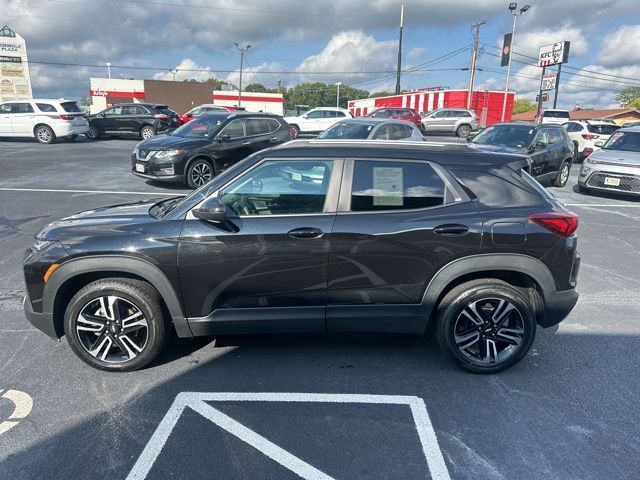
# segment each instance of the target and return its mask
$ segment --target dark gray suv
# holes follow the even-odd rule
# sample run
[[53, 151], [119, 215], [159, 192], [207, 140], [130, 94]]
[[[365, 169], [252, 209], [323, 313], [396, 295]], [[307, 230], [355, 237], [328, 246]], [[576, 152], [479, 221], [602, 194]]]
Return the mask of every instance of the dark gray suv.
[[65, 334], [74, 352], [86, 363], [104, 370], [134, 370], [148, 364], [160, 352], [172, 331], [181, 337], [248, 333], [327, 332], [367, 332], [425, 334], [433, 324], [440, 344], [449, 357], [470, 371], [488, 373], [505, 369], [523, 358], [533, 343], [537, 326], [550, 327], [562, 321], [577, 303], [576, 281], [580, 263], [575, 232], [579, 221], [523, 170], [529, 164], [527, 156], [479, 152], [465, 145], [432, 146], [421, 143], [310, 140], [290, 142], [253, 155], [187, 196], [93, 209], [45, 226], [23, 259], [27, 291], [25, 313], [33, 325], [55, 339]]

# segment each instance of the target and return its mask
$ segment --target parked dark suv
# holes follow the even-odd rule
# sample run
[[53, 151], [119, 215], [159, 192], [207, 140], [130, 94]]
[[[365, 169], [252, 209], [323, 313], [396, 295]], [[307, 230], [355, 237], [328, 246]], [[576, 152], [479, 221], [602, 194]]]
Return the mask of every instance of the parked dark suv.
[[142, 103], [133, 103], [129, 104], [119, 104], [89, 117], [89, 130], [85, 135], [92, 140], [96, 140], [103, 136], [120, 135], [138, 135], [144, 139], [150, 138], [159, 133], [170, 131], [179, 125], [179, 115], [166, 105]]
[[413, 142], [294, 141], [253, 155], [185, 197], [112, 206], [77, 214], [44, 227], [23, 259], [27, 291], [24, 306], [29, 322], [53, 338], [65, 335], [74, 352], [89, 365], [106, 370], [132, 370], [145, 366], [161, 351], [172, 329], [181, 337], [250, 333], [395, 332], [424, 334], [433, 321], [442, 349], [461, 366], [476, 372], [495, 372], [517, 363], [529, 351], [538, 325], [549, 328], [565, 318], [577, 302], [576, 282], [580, 261], [575, 233], [579, 221], [523, 170], [528, 164], [527, 156], [478, 152], [464, 144], [439, 146]]
[[471, 146], [486, 152], [496, 152], [517, 153], [530, 156], [531, 163], [527, 170], [537, 179], [542, 182], [550, 182], [557, 187], [564, 187], [569, 177], [571, 167], [576, 157], [575, 146], [565, 129], [561, 125], [545, 124], [538, 125], [520, 122], [509, 122], [495, 124], [482, 131], [471, 140]]
[[199, 187], [209, 181], [218, 173], [253, 153], [282, 143], [291, 139], [290, 127], [281, 116], [261, 113], [231, 112], [226, 111], [206, 113], [177, 129], [170, 135], [156, 137], [143, 141], [136, 146], [132, 155], [132, 174], [154, 180], [186, 182], [192, 188]]

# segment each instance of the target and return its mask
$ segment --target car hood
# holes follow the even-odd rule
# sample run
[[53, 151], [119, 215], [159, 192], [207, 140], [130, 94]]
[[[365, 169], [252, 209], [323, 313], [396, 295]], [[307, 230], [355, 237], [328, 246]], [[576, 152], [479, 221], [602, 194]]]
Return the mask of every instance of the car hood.
[[483, 152], [500, 153], [507, 153], [526, 154], [527, 152], [526, 147], [513, 147], [501, 145], [497, 145], [477, 144], [469, 141], [469, 146]]
[[132, 203], [108, 206], [82, 212], [69, 216], [45, 226], [36, 236], [39, 240], [63, 240], [69, 237], [73, 237], [94, 235], [101, 231], [115, 232], [119, 231], [123, 232], [138, 228], [140, 224], [157, 221], [149, 213], [149, 208], [162, 199], [156, 199]]
[[600, 149], [593, 153], [588, 157], [591, 161], [612, 163], [619, 165], [640, 166], [640, 153], [620, 150], [614, 150]]
[[159, 135], [141, 142], [137, 145], [137, 149], [154, 150], [189, 149], [196, 148], [208, 145], [212, 142], [207, 139], [187, 138], [174, 135]]

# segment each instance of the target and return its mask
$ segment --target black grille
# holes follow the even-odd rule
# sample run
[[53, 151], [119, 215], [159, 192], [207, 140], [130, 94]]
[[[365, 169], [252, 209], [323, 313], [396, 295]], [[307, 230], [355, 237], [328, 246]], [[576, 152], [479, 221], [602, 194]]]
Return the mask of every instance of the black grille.
[[[590, 176], [587, 185], [591, 187], [615, 190], [625, 192], [640, 193], [640, 177], [632, 176], [624, 176], [616, 174], [595, 173]], [[608, 177], [619, 178], [621, 183], [617, 186], [609, 185], [605, 184], [605, 179]]]

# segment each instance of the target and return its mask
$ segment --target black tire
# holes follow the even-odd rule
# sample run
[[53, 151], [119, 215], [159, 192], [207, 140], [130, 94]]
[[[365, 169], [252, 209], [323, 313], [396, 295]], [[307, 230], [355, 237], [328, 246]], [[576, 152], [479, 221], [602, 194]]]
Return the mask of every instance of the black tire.
[[456, 135], [461, 138], [466, 138], [470, 136], [471, 134], [471, 129], [470, 125], [463, 124], [458, 127], [456, 131]]
[[191, 162], [187, 170], [186, 178], [186, 182], [188, 186], [195, 189], [203, 185], [215, 177], [215, 172], [211, 162], [202, 158], [197, 158]]
[[565, 160], [561, 165], [557, 174], [553, 181], [553, 186], [562, 188], [566, 185], [570, 174], [571, 165], [570, 161]]
[[290, 130], [292, 134], [293, 139], [295, 139], [299, 136], [300, 132], [300, 130], [298, 126], [296, 125], [290, 125]]
[[[496, 373], [512, 366], [523, 358], [529, 350], [535, 337], [536, 329], [535, 312], [531, 301], [519, 290], [506, 282], [495, 279], [481, 279], [464, 283], [452, 289], [442, 300], [437, 311], [437, 338], [441, 348], [448, 356], [465, 369], [475, 373]], [[468, 330], [459, 331], [471, 318], [462, 313], [467, 308], [479, 301], [486, 301], [479, 307], [483, 312], [479, 315], [484, 319], [481, 327], [472, 321], [472, 327]], [[506, 323], [494, 324], [485, 309], [489, 305], [496, 306], [493, 311], [495, 315], [505, 311], [511, 304], [512, 310], [506, 310]], [[488, 362], [483, 362], [474, 355], [475, 344], [471, 342], [476, 328], [478, 337], [477, 344], [477, 357], [483, 356], [482, 344], [487, 353], [491, 342], [493, 343], [495, 355], [488, 354]], [[511, 331], [515, 331], [515, 326], [522, 331], [517, 345], [506, 345], [502, 335], [514, 335], [509, 338], [516, 338], [514, 334], [502, 330], [513, 324]], [[468, 342], [459, 347], [455, 339], [457, 330], [460, 334], [458, 338], [459, 343]], [[498, 335], [494, 334], [497, 328]], [[506, 305], [499, 302], [505, 301]], [[461, 334], [468, 331], [467, 335]], [[473, 335], [465, 340], [468, 335]], [[502, 354], [503, 358], [498, 358]]]
[[34, 130], [34, 136], [36, 140], [40, 143], [45, 144], [50, 144], [54, 142], [56, 138], [56, 136], [50, 126], [44, 125], [37, 125]]
[[[157, 291], [148, 283], [138, 280], [122, 278], [107, 278], [90, 283], [77, 292], [67, 305], [64, 321], [64, 329], [67, 340], [74, 353], [83, 361], [94, 368], [107, 371], [131, 371], [140, 369], [152, 362], [166, 345], [171, 330], [163, 315], [161, 298]], [[86, 311], [100, 305], [100, 298], [117, 297], [110, 320], [105, 316], [105, 326], [98, 331], [86, 331], [85, 323], [80, 321], [80, 314], [87, 316]], [[139, 312], [134, 320], [143, 319], [147, 325], [130, 332], [123, 329], [124, 321], [115, 324], [116, 319], [132, 312]], [[95, 355], [89, 352], [94, 341], [92, 335], [96, 336], [94, 344], [105, 343], [105, 348], [99, 347]], [[121, 338], [135, 335], [140, 342], [134, 344], [136, 353], [129, 342]], [[97, 315], [91, 317], [90, 322], [103, 316]], [[132, 356], [124, 353], [127, 349], [135, 354]], [[122, 309], [128, 305], [134, 307], [127, 310]], [[106, 338], [110, 338], [110, 343], [106, 343]], [[104, 351], [105, 357], [99, 358]], [[115, 315], [116, 309], [121, 313]], [[117, 345], [122, 345], [128, 348], [122, 348]]]
[[86, 138], [90, 140], [99, 140], [102, 135], [99, 128], [98, 127], [94, 125], [90, 125], [88, 130], [85, 134]]
[[65, 136], [61, 138], [66, 142], [70, 143], [75, 141], [76, 140], [78, 136], [77, 134], [72, 134], [74, 135]]
[[154, 127], [148, 125], [144, 125], [140, 130], [140, 135], [143, 140], [145, 140], [151, 138], [156, 135], [156, 131]]

